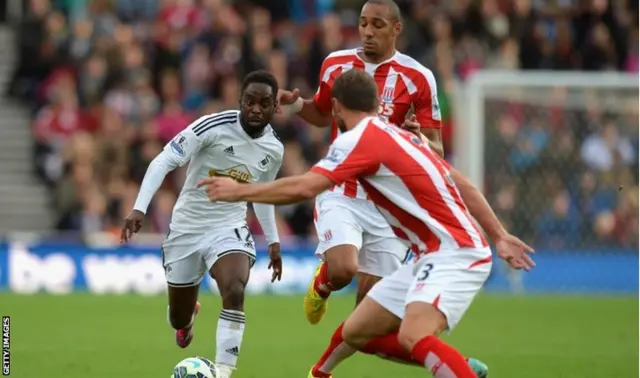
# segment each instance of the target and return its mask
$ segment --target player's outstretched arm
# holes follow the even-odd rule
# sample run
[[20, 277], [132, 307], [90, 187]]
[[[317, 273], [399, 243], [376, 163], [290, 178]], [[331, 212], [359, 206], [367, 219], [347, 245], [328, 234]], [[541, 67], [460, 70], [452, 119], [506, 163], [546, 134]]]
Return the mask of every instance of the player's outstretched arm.
[[139, 190], [132, 213], [126, 218], [121, 233], [121, 243], [128, 242], [132, 236], [141, 229], [144, 216], [153, 197], [162, 184], [167, 174], [171, 171], [188, 163], [193, 155], [197, 153], [203, 144], [210, 136], [210, 130], [219, 123], [232, 117], [222, 112], [220, 115], [208, 116], [203, 117], [193, 122], [164, 147], [162, 151], [152, 161], [147, 169]]
[[454, 168], [450, 168], [450, 172], [453, 180], [458, 188], [464, 202], [467, 206], [471, 214], [478, 222], [492, 241], [496, 242], [508, 234], [484, 196], [477, 187], [470, 182], [463, 174]]
[[516, 237], [508, 233], [501, 223], [484, 196], [477, 187], [470, 182], [462, 173], [452, 168], [450, 168], [452, 178], [459, 190], [463, 200], [467, 206], [471, 215], [475, 218], [487, 234], [491, 240], [495, 243], [498, 256], [506, 261], [515, 269], [523, 269], [528, 271], [536, 265], [527, 254], [535, 253], [533, 249]]
[[209, 198], [214, 201], [224, 201], [233, 202], [244, 201], [256, 203], [264, 203], [278, 205], [289, 204], [299, 202], [313, 198], [318, 194], [332, 187], [334, 184], [330, 179], [320, 174], [312, 172], [308, 172], [302, 175], [283, 178], [269, 183], [247, 184], [240, 184], [228, 178], [218, 177], [211, 177], [203, 179], [199, 182], [198, 187], [205, 187]]
[[175, 168], [170, 157], [168, 157], [166, 151], [162, 151], [149, 165], [143, 179], [131, 214], [125, 219], [123, 227], [121, 231], [121, 243], [125, 243], [129, 241], [134, 234], [140, 231], [148, 207], [153, 197], [162, 184], [167, 174]]

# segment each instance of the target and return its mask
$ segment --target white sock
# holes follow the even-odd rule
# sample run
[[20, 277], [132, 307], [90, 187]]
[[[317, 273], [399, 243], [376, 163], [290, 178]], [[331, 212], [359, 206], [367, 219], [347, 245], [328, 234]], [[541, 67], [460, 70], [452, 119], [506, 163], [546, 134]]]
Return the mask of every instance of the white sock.
[[245, 326], [245, 314], [241, 311], [229, 310], [223, 309], [220, 314], [217, 327], [216, 342], [217, 340], [216, 355], [216, 359], [215, 363], [219, 365], [225, 365], [232, 368], [235, 368], [239, 354]]
[[[170, 308], [168, 305], [167, 310], [167, 321], [169, 325], [173, 328], [173, 326], [171, 322], [170, 312]], [[191, 320], [187, 326], [183, 328], [188, 328], [192, 327], [195, 319], [195, 313], [194, 313], [191, 318]]]

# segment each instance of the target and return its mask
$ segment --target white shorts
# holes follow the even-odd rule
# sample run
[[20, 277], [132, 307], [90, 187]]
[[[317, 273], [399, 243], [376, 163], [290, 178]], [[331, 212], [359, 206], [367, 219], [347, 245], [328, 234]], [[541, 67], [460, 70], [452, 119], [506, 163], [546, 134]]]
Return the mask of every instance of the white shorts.
[[408, 246], [395, 236], [387, 222], [379, 212], [372, 201], [351, 198], [330, 192], [325, 192], [316, 198], [315, 216], [314, 217], [317, 234], [320, 241], [315, 254], [323, 260], [326, 251], [333, 247], [341, 245], [354, 245], [359, 252], [358, 256], [359, 272], [365, 273], [379, 277], [388, 276], [399, 268], [408, 256]]
[[446, 317], [449, 331], [453, 329], [458, 323], [489, 276], [491, 269], [491, 251], [488, 247], [480, 249], [466, 249], [442, 251], [427, 254], [421, 258], [413, 265], [405, 265], [391, 275], [382, 279], [369, 291], [368, 296], [380, 304], [390, 312], [402, 319], [407, 305], [413, 302], [424, 302], [432, 304], [440, 310]]
[[255, 244], [247, 225], [236, 228], [221, 229], [205, 234], [189, 234], [172, 231], [168, 234], [162, 245], [163, 266], [167, 283], [171, 286], [194, 286], [199, 284], [204, 276], [221, 257], [233, 253], [243, 253], [250, 257], [251, 265], [255, 262], [256, 255]]

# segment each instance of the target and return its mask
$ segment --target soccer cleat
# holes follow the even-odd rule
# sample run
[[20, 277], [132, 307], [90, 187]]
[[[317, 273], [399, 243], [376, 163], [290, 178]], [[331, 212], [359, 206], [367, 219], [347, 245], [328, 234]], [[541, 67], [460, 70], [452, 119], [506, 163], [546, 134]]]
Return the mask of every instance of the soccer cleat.
[[479, 378], [487, 378], [488, 376], [488, 369], [487, 365], [480, 361], [476, 359], [472, 358], [468, 358], [467, 360], [468, 364], [477, 376]]
[[313, 373], [313, 367], [309, 372], [308, 377], [306, 378], [331, 378], [334, 376], [330, 375], [321, 377], [316, 377]]
[[[193, 327], [193, 319], [192, 323], [189, 327], [175, 331], [176, 344], [181, 348], [185, 348], [189, 346], [194, 336]], [[193, 317], [197, 315], [200, 309], [200, 303], [196, 301]]]
[[314, 325], [320, 322], [327, 309], [327, 298], [323, 298], [315, 289], [315, 281], [320, 273], [323, 266], [327, 262], [322, 262], [315, 271], [314, 278], [309, 285], [306, 296], [304, 298], [304, 308], [306, 317], [310, 324]]

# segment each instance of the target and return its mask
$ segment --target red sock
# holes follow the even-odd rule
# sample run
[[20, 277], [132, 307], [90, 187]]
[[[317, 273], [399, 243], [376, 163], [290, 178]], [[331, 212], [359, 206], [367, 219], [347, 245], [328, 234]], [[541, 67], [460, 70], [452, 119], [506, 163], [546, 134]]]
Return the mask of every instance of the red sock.
[[415, 360], [422, 361], [424, 366], [429, 369], [435, 378], [477, 378], [476, 374], [471, 370], [462, 354], [452, 347], [434, 336], [427, 336], [418, 342], [413, 348], [412, 353]]
[[312, 370], [312, 376], [320, 378], [327, 378], [331, 376], [331, 373], [340, 362], [354, 354], [356, 350], [345, 343], [342, 337], [342, 332], [344, 323], [341, 324], [334, 332], [329, 345], [319, 360], [314, 366]]
[[314, 282], [314, 287], [317, 293], [323, 298], [327, 298], [334, 289], [333, 285], [329, 281], [328, 277], [328, 273], [327, 262], [322, 262], [320, 273], [315, 277]]
[[405, 348], [401, 346], [398, 340], [398, 333], [394, 333], [381, 337], [377, 338], [369, 342], [361, 351], [362, 352], [368, 354], [376, 355], [382, 358], [396, 361], [402, 363], [420, 366], [422, 366], [421, 362], [415, 360], [410, 353]]

